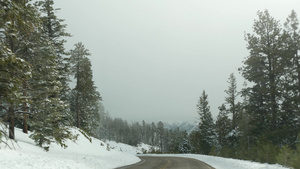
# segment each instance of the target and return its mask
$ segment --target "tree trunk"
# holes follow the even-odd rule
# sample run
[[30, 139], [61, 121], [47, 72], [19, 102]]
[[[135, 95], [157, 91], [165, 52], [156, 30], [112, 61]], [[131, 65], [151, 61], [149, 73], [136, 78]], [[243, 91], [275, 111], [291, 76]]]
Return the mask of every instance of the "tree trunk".
[[51, 24], [52, 23], [51, 20], [51, 15], [50, 4], [49, 0], [47, 0], [46, 5], [47, 14], [48, 18], [47, 16], [48, 21], [47, 26], [49, 32], [49, 36], [51, 40], [54, 38], [53, 28]]
[[27, 121], [28, 115], [25, 113], [23, 116], [23, 133], [29, 134], [28, 133], [28, 126]]
[[268, 62], [268, 69], [270, 88], [270, 105], [271, 111], [269, 117], [271, 117], [270, 122], [271, 123], [270, 126], [268, 126], [271, 131], [274, 131], [276, 129], [275, 125], [276, 127], [277, 112], [276, 107], [277, 109], [276, 96], [276, 92], [275, 75], [275, 63], [274, 59], [275, 55], [271, 56], [271, 54], [268, 54], [268, 58], [267, 56]]
[[272, 65], [272, 69], [270, 74], [270, 78], [271, 92], [270, 90], [271, 98], [271, 114], [272, 112], [271, 117], [272, 117], [271, 122], [272, 126], [271, 124], [271, 131], [274, 131], [276, 129], [277, 117], [277, 110], [276, 93], [276, 87], [275, 80], [274, 65]]
[[79, 128], [80, 128], [80, 123], [79, 108], [79, 97], [77, 92], [76, 99], [76, 127]]
[[10, 105], [8, 114], [9, 118], [8, 116], [9, 120], [9, 138], [14, 140], [15, 139], [14, 124], [14, 120], [15, 116], [13, 106], [11, 106]]
[[233, 90], [232, 99], [232, 115], [233, 113], [232, 122], [233, 128], [235, 129], [237, 125], [236, 124], [236, 113], [235, 108], [236, 110], [235, 102], [235, 98], [234, 93], [235, 89]]
[[79, 73], [80, 67], [79, 63], [79, 59], [78, 57], [77, 70], [77, 80], [76, 84], [77, 82], [76, 87], [77, 88], [76, 95], [76, 113], [77, 125], [76, 123], [77, 128], [78, 128], [82, 127], [80, 125], [80, 113], [79, 108], [80, 110], [79, 103], [79, 96], [80, 84], [79, 80], [80, 82], [80, 71]]
[[[23, 113], [24, 111], [23, 116], [23, 133], [27, 133], [28, 135], [28, 130], [27, 117], [28, 119], [27, 110], [28, 112], [27, 107], [27, 103], [26, 100], [23, 104]], [[23, 83], [23, 96], [26, 97], [27, 97], [26, 85], [24, 81]]]
[[300, 63], [299, 65], [300, 60], [297, 52], [296, 50], [296, 62], [295, 60], [297, 68], [297, 72], [298, 76], [297, 75], [298, 80], [297, 78], [298, 82], [298, 102], [300, 102], [300, 93], [299, 95], [300, 91]]

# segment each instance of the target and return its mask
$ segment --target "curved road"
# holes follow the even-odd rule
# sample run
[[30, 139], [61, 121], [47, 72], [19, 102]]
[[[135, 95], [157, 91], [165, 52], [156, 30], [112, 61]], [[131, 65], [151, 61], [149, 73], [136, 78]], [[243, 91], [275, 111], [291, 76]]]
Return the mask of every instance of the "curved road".
[[118, 169], [214, 169], [214, 168], [198, 160], [189, 158], [173, 157], [152, 156], [139, 156], [139, 157], [141, 160], [141, 162], [131, 165], [123, 167], [117, 168]]

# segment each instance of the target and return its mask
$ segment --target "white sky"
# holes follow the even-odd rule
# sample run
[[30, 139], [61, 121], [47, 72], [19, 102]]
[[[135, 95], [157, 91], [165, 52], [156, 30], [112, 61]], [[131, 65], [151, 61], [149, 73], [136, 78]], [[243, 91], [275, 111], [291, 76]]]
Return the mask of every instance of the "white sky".
[[197, 113], [196, 106], [199, 97], [204, 89], [207, 93], [213, 116], [216, 117], [218, 113], [218, 107], [223, 103], [226, 95], [224, 91], [229, 87], [227, 81], [231, 73], [235, 73], [238, 79], [238, 86], [242, 86], [243, 80], [236, 69], [243, 66], [242, 62], [248, 53], [244, 39], [244, 32], [251, 33], [254, 20], [257, 19], [256, 11], [268, 9], [271, 15], [283, 23], [293, 8], [298, 13], [300, 13], [300, 0], [294, 0], [156, 0], [60, 0], [55, 2], [55, 6], [62, 9], [58, 13], [59, 18], [65, 19], [68, 32], [72, 34], [73, 38], [68, 38], [67, 49], [73, 49], [73, 45], [81, 41], [92, 54], [90, 58], [92, 62], [95, 83], [103, 98], [103, 104], [113, 117], [120, 117], [129, 121], [140, 121], [144, 120], [148, 122], [156, 121], [192, 121], [199, 118]]

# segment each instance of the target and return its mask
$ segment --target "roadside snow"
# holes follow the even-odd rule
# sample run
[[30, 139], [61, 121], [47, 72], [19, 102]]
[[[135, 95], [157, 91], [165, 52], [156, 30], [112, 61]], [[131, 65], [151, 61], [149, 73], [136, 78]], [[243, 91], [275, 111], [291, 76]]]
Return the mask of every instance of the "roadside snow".
[[[12, 150], [4, 146], [4, 143], [0, 144], [0, 168], [3, 169], [49, 169], [100, 169], [109, 169], [131, 164], [141, 161], [132, 153], [123, 153], [119, 151], [109, 148], [107, 148], [107, 144], [97, 139], [93, 139], [92, 144], [83, 136], [78, 131], [74, 130], [75, 133], [79, 134], [78, 141], [75, 143], [71, 141], [67, 144], [69, 148], [64, 149], [59, 146], [55, 144], [52, 144], [49, 152], [45, 152], [42, 148], [35, 146], [34, 141], [27, 137], [30, 135], [22, 133], [20, 129], [16, 129], [17, 144], [9, 144], [15, 147], [15, 150]], [[133, 152], [135, 148], [133, 146], [131, 152]], [[109, 151], [106, 149], [110, 149]]]
[[[34, 141], [27, 137], [30, 135], [22, 133], [20, 129], [16, 129], [17, 144], [13, 144], [9, 143], [12, 148], [13, 145], [16, 149], [11, 150], [2, 143], [0, 146], [0, 169], [79, 169], [110, 169], [139, 162], [141, 160], [134, 155], [142, 153], [143, 150], [151, 150], [149, 145], [142, 144], [138, 147], [134, 147], [124, 144], [111, 141], [102, 141], [94, 138], [91, 144], [90, 142], [76, 130], [72, 131], [80, 135], [76, 143], [70, 141], [67, 144], [69, 148], [64, 149], [55, 144], [52, 144], [49, 152], [45, 152], [42, 148], [35, 146]], [[278, 165], [263, 164], [254, 162], [239, 160], [216, 157], [209, 156], [188, 154], [172, 155], [166, 154], [168, 155], [149, 155], [152, 156], [171, 156], [191, 158], [200, 160], [208, 164], [217, 169], [288, 169]]]
[[134, 147], [126, 144], [120, 143], [118, 143], [114, 141], [105, 141], [106, 144], [109, 145], [110, 149], [112, 149], [117, 150], [117, 151], [131, 154], [135, 155], [137, 154], [141, 154], [145, 151], [149, 151], [151, 148], [151, 146], [143, 143], [139, 144], [138, 147]]

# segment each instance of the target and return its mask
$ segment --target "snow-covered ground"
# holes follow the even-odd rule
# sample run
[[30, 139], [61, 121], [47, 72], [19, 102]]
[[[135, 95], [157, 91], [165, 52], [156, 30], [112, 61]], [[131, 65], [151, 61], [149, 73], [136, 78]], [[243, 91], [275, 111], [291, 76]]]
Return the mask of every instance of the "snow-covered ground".
[[[136, 154], [140, 153], [144, 150], [149, 150], [150, 146], [142, 144], [138, 147], [133, 147], [125, 144], [117, 143], [113, 141], [101, 141], [97, 139], [93, 139], [92, 144], [77, 131], [73, 130], [80, 135], [76, 143], [72, 142], [68, 142], [68, 148], [64, 149], [55, 144], [51, 145], [49, 152], [45, 152], [42, 148], [37, 147], [27, 134], [23, 134], [18, 128], [16, 131], [17, 144], [14, 144], [15, 149], [12, 150], [0, 143], [0, 169], [78, 169], [110, 169], [135, 163], [140, 161]], [[212, 166], [217, 169], [287, 169], [281, 166], [257, 163], [253, 162], [215, 157], [200, 155], [184, 154], [186, 155], [160, 155], [163, 156], [178, 156], [198, 159]]]
[[[140, 148], [138, 148], [122, 144], [118, 144], [114, 142], [106, 141], [106, 143], [97, 139], [93, 139], [91, 144], [79, 131], [73, 131], [79, 134], [78, 140], [75, 143], [71, 141], [68, 144], [68, 148], [64, 149], [59, 146], [55, 144], [51, 145], [49, 152], [45, 152], [42, 148], [35, 146], [35, 145], [32, 139], [28, 138], [28, 135], [23, 133], [18, 129], [16, 129], [16, 136], [17, 144], [14, 144], [15, 150], [12, 150], [4, 146], [4, 143], [0, 144], [0, 169], [70, 169], [109, 169], [117, 167], [134, 163], [138, 162], [141, 160], [134, 155], [141, 152]], [[126, 151], [126, 153], [119, 151]]]

